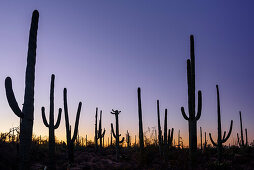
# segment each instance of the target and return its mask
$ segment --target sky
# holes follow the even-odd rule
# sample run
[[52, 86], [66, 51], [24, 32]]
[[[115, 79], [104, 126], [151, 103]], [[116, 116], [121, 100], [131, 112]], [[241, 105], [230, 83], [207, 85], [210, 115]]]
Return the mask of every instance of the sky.
[[[141, 86], [144, 131], [157, 125], [156, 99], [160, 99], [161, 117], [161, 127], [164, 123], [164, 109], [168, 108], [168, 128], [174, 128], [176, 133], [180, 129], [184, 142], [184, 146], [188, 146], [188, 122], [183, 118], [180, 109], [183, 105], [187, 111], [187, 84], [186, 61], [190, 56], [189, 51], [190, 44], [189, 37], [193, 33], [195, 40], [196, 68], [196, 99], [197, 97], [197, 90], [201, 90], [203, 95], [203, 104], [201, 117], [197, 124], [198, 130], [200, 125], [207, 133], [211, 132], [214, 140], [217, 140], [217, 116], [216, 83], [220, 90], [222, 131], [229, 131], [230, 119], [234, 121], [232, 133], [228, 143], [232, 142], [240, 131], [239, 111], [242, 110], [243, 127], [248, 129], [249, 143], [254, 139], [254, 118], [253, 114], [254, 88], [254, 72], [253, 67], [254, 57], [254, 19], [254, 2], [250, 0], [242, 1], [211, 1], [195, 0], [191, 1], [145, 0], [136, 1], [132, 0], [86, 1], [77, 0], [73, 1], [44, 1], [34, 0], [18, 1], [0, 1], [0, 56], [1, 60], [0, 67], [0, 132], [7, 132], [10, 127], [15, 127], [19, 125], [19, 119], [10, 109], [5, 95], [4, 80], [9, 75], [13, 81], [13, 88], [20, 107], [23, 102], [28, 38], [32, 12], [36, 8], [40, 13], [38, 34], [35, 88], [34, 132], [36, 136], [48, 137], [48, 129], [44, 126], [41, 115], [41, 106], [45, 107], [47, 119], [49, 114], [49, 95], [51, 74], [55, 74], [55, 121], [57, 117], [57, 111], [59, 107], [63, 108], [63, 90], [66, 86], [68, 93], [69, 119], [73, 128], [79, 100], [83, 103], [80, 117], [79, 134], [84, 137], [86, 133], [91, 141], [94, 136], [95, 110], [96, 106], [103, 111], [103, 118], [102, 127], [106, 127], [106, 139], [109, 135], [111, 122], [115, 124], [115, 117], [110, 113], [111, 109], [117, 109], [122, 111], [119, 116], [120, 133], [125, 134], [128, 129], [131, 136], [138, 135], [138, 123], [137, 88]], [[55, 132], [57, 138], [65, 141], [65, 120], [63, 114], [60, 126]]]

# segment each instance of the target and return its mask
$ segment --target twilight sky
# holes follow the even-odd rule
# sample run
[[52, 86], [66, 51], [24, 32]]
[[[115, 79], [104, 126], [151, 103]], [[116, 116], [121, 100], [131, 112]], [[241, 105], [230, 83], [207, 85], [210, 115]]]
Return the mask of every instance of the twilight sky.
[[[111, 122], [115, 123], [115, 117], [110, 113], [111, 109], [118, 109], [122, 111], [119, 116], [120, 132], [124, 135], [128, 129], [131, 136], [138, 134], [137, 93], [137, 87], [141, 87], [142, 93], [143, 117], [143, 124], [145, 131], [149, 127], [157, 127], [156, 100], [160, 98], [161, 112], [161, 123], [163, 127], [164, 115], [163, 109], [168, 108], [168, 127], [174, 127], [176, 132], [181, 128], [181, 133], [184, 138], [184, 145], [188, 145], [188, 124], [181, 114], [180, 107], [184, 106], [187, 111], [187, 84], [186, 61], [189, 57], [189, 37], [192, 33], [195, 39], [196, 61], [196, 90], [202, 90], [203, 96], [203, 111], [197, 127], [203, 126], [203, 131], [212, 132], [213, 138], [217, 138], [217, 121], [216, 84], [219, 84], [221, 101], [222, 129], [228, 132], [231, 118], [234, 122], [232, 134], [229, 140], [230, 144], [236, 136], [236, 132], [240, 132], [239, 115], [238, 110], [242, 110], [243, 127], [248, 129], [249, 143], [254, 137], [254, 118], [253, 114], [254, 108], [254, 72], [253, 68], [254, 44], [254, 10], [254, 4], [251, 0], [241, 1], [181, 1], [173, 2], [165, 0], [160, 1], [144, 0], [136, 1], [132, 0], [124, 1], [115, 0], [105, 1], [37, 1], [39, 0], [0, 2], [0, 55], [1, 59], [0, 68], [0, 132], [6, 132], [10, 127], [19, 125], [19, 120], [9, 107], [5, 94], [4, 83], [6, 75], [13, 78], [13, 87], [18, 103], [22, 105], [24, 94], [24, 87], [28, 37], [32, 12], [37, 8], [40, 13], [38, 39], [35, 88], [35, 110], [34, 131], [36, 135], [48, 136], [48, 130], [43, 124], [41, 116], [41, 107], [45, 105], [47, 118], [49, 113], [49, 97], [50, 77], [53, 72], [56, 76], [55, 85], [55, 120], [57, 115], [57, 109], [63, 106], [63, 88], [66, 87], [68, 91], [69, 116], [71, 125], [74, 126], [77, 107], [79, 101], [83, 101], [79, 130], [81, 136], [88, 134], [88, 138], [92, 139], [94, 135], [94, 119], [96, 106], [103, 110], [103, 125], [106, 129], [106, 133], [108, 137]], [[56, 131], [56, 138], [65, 140], [65, 120], [63, 114], [60, 126]]]

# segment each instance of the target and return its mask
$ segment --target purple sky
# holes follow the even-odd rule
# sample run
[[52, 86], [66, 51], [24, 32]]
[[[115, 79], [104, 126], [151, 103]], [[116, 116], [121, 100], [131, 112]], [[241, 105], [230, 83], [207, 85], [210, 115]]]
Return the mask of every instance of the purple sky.
[[[156, 100], [160, 99], [162, 125], [164, 118], [164, 109], [168, 107], [168, 127], [174, 127], [176, 131], [181, 128], [181, 133], [184, 137], [184, 144], [187, 145], [188, 127], [187, 121], [181, 116], [180, 107], [184, 106], [187, 110], [187, 94], [186, 61], [189, 57], [189, 35], [194, 33], [196, 56], [196, 90], [203, 90], [203, 111], [197, 127], [203, 126], [203, 131], [212, 132], [213, 138], [217, 138], [217, 116], [216, 93], [215, 85], [219, 84], [221, 99], [222, 130], [229, 130], [230, 120], [234, 120], [233, 131], [229, 141], [236, 137], [236, 132], [239, 132], [239, 110], [242, 110], [243, 126], [249, 131], [249, 143], [254, 137], [254, 126], [253, 122], [254, 80], [253, 60], [254, 50], [254, 19], [254, 1], [243, 1], [181, 1], [173, 2], [165, 1], [135, 1], [131, 0], [125, 1], [114, 0], [108, 1], [33, 1], [22, 1], [0, 2], [0, 54], [1, 58], [0, 69], [0, 106], [1, 110], [0, 131], [5, 132], [11, 127], [19, 125], [19, 120], [9, 107], [6, 99], [4, 87], [4, 80], [6, 76], [12, 77], [14, 91], [20, 107], [22, 105], [24, 93], [24, 83], [28, 37], [32, 11], [36, 8], [40, 11], [36, 71], [34, 134], [48, 136], [48, 130], [43, 124], [41, 116], [41, 106], [45, 106], [47, 118], [49, 113], [49, 97], [50, 77], [53, 72], [56, 76], [55, 87], [55, 110], [59, 107], [63, 107], [63, 88], [67, 87], [68, 91], [70, 121], [73, 127], [79, 100], [83, 102], [80, 123], [80, 135], [88, 134], [88, 138], [92, 140], [94, 133], [94, 116], [96, 106], [103, 110], [103, 125], [106, 129], [106, 135], [109, 135], [110, 122], [115, 122], [114, 115], [110, 114], [111, 109], [118, 109], [122, 111], [119, 117], [120, 125], [120, 133], [125, 134], [127, 129], [133, 137], [138, 132], [137, 97], [137, 86], [142, 88], [143, 119], [144, 129], [148, 127], [157, 127]], [[56, 136], [61, 139], [65, 139], [65, 124], [63, 116], [59, 127], [56, 131]]]

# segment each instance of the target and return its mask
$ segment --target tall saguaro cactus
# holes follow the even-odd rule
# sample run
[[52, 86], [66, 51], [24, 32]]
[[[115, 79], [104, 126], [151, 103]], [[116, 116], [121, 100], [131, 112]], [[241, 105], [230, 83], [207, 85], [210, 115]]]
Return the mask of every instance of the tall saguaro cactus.
[[190, 52], [191, 58], [187, 60], [187, 73], [188, 93], [188, 103], [189, 113], [189, 117], [187, 116], [185, 112], [184, 107], [181, 107], [181, 111], [184, 118], [188, 121], [189, 127], [189, 147], [190, 155], [193, 151], [194, 153], [197, 149], [197, 122], [199, 119], [201, 115], [202, 105], [202, 95], [201, 91], [198, 91], [198, 110], [196, 116], [195, 113], [195, 63], [194, 44], [194, 38], [192, 34], [190, 37]]
[[76, 139], [78, 131], [78, 128], [80, 115], [82, 104], [82, 102], [79, 102], [76, 118], [74, 132], [72, 139], [71, 136], [71, 126], [69, 124], [68, 112], [67, 95], [67, 90], [65, 87], [63, 92], [64, 98], [64, 110], [65, 116], [66, 132], [67, 141], [68, 153], [68, 158], [71, 163], [75, 162], [74, 161], [74, 152], [73, 154], [74, 147], [74, 143]]
[[160, 111], [159, 104], [159, 100], [157, 100], [157, 112], [158, 126], [158, 134], [159, 148], [160, 156], [162, 153], [162, 142], [163, 144], [162, 139], [162, 132], [160, 122]]
[[138, 95], [138, 108], [139, 124], [139, 137], [140, 151], [142, 152], [144, 148], [144, 143], [143, 134], [143, 130], [142, 115], [142, 111], [141, 96], [141, 90], [139, 87], [137, 91]]
[[232, 119], [231, 121], [230, 128], [228, 133], [226, 137], [226, 132], [225, 130], [222, 138], [221, 129], [221, 122], [220, 107], [220, 103], [219, 90], [218, 85], [216, 85], [217, 93], [217, 108], [218, 124], [218, 135], [217, 142], [216, 144], [212, 138], [211, 133], [209, 133], [209, 136], [211, 141], [213, 145], [217, 147], [218, 156], [218, 160], [220, 163], [221, 159], [222, 149], [222, 144], [226, 142], [230, 136], [232, 131], [233, 121]]
[[102, 148], [102, 139], [104, 139], [105, 131], [105, 127], [103, 133], [102, 131], [102, 111], [100, 111], [100, 116], [99, 125], [98, 138], [99, 140], [100, 138], [100, 148]]
[[119, 135], [119, 125], [118, 116], [121, 111], [115, 110], [112, 109], [111, 115], [112, 114], [114, 114], [116, 119], [116, 132], [114, 132], [113, 124], [111, 122], [111, 130], [114, 137], [116, 141], [115, 148], [116, 146], [116, 160], [120, 159], [119, 158], [119, 144], [123, 142], [124, 140], [124, 136], [120, 142], [119, 139], [121, 135], [120, 133]]
[[30, 168], [30, 151], [32, 139], [32, 134], [34, 114], [34, 92], [35, 70], [36, 57], [37, 39], [37, 34], [39, 17], [39, 13], [36, 9], [33, 12], [31, 24], [30, 28], [28, 48], [27, 61], [26, 73], [25, 78], [25, 87], [24, 102], [23, 106], [22, 111], [18, 105], [12, 87], [12, 81], [10, 77], [5, 78], [5, 84], [6, 94], [9, 105], [14, 113], [21, 119], [20, 124], [20, 141], [19, 154], [20, 160], [19, 169], [25, 170]]
[[61, 118], [62, 109], [60, 108], [59, 107], [58, 118], [56, 123], [54, 126], [54, 84], [55, 76], [53, 73], [51, 77], [50, 94], [50, 108], [49, 123], [47, 122], [45, 114], [45, 108], [43, 107], [41, 108], [43, 121], [45, 126], [49, 128], [49, 169], [56, 169], [55, 164], [55, 129], [57, 129], [59, 127]]
[[98, 147], [98, 142], [97, 144], [98, 139], [97, 134], [98, 136], [97, 127], [97, 120], [98, 108], [96, 107], [95, 121], [95, 138], [94, 136], [95, 147], [96, 151]]
[[[174, 128], [171, 129], [171, 133], [170, 134], [170, 129], [167, 129], [167, 109], [165, 109], [165, 113], [164, 126], [164, 145], [166, 150], [171, 146], [172, 146], [173, 137], [174, 129]], [[167, 133], [168, 130], [168, 135]]]
[[240, 148], [241, 147], [249, 146], [248, 145], [247, 130], [248, 129], [245, 129], [246, 137], [246, 143], [244, 143], [243, 134], [242, 121], [241, 110], [239, 113], [240, 117], [240, 121], [241, 135], [241, 140], [239, 140], [239, 136], [237, 132], [237, 137]]

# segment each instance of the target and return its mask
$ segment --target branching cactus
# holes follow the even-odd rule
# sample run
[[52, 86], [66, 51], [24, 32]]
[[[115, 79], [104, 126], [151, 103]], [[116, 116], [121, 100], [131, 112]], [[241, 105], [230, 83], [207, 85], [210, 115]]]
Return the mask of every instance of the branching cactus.
[[128, 130], [127, 129], [126, 140], [127, 146], [129, 149], [131, 145], [130, 136]]
[[187, 60], [187, 73], [188, 93], [188, 103], [189, 117], [187, 116], [185, 112], [184, 107], [181, 107], [181, 111], [184, 118], [188, 121], [189, 127], [189, 147], [190, 155], [197, 150], [197, 121], [200, 119], [202, 107], [202, 95], [201, 91], [198, 91], [198, 110], [196, 115], [195, 110], [195, 64], [194, 43], [194, 38], [192, 34], [190, 37], [190, 52], [191, 58]]
[[103, 133], [102, 131], [102, 111], [100, 111], [100, 116], [99, 125], [99, 129], [97, 137], [97, 139], [100, 139], [100, 148], [102, 148], [102, 139], [104, 139], [105, 131], [105, 127]]
[[221, 127], [221, 122], [220, 107], [220, 103], [219, 90], [218, 85], [216, 85], [217, 93], [217, 108], [218, 124], [218, 137], [217, 142], [216, 144], [212, 138], [211, 133], [209, 133], [209, 136], [212, 143], [216, 148], [217, 146], [218, 158], [219, 163], [221, 160], [222, 148], [223, 150], [222, 144], [226, 142], [229, 138], [231, 134], [232, 130], [233, 122], [233, 120], [231, 120], [230, 128], [228, 133], [226, 136], [226, 132], [225, 130], [222, 138]]
[[9, 105], [14, 113], [21, 119], [20, 126], [20, 139], [19, 154], [20, 160], [19, 169], [25, 169], [23, 170], [29, 169], [30, 165], [30, 151], [32, 140], [32, 134], [34, 115], [34, 92], [35, 70], [36, 57], [37, 39], [37, 34], [39, 17], [39, 13], [36, 9], [33, 12], [31, 24], [30, 28], [27, 59], [27, 64], [25, 78], [25, 87], [24, 102], [22, 110], [19, 107], [14, 94], [12, 87], [12, 81], [10, 77], [5, 78], [5, 86], [6, 94]]
[[119, 141], [119, 139], [121, 135], [120, 133], [119, 135], [119, 125], [118, 116], [121, 111], [115, 110], [112, 109], [112, 110], [111, 114], [114, 114], [116, 119], [116, 131], [114, 132], [113, 124], [111, 122], [111, 130], [114, 137], [116, 141], [116, 145], [115, 143], [116, 149], [116, 160], [119, 160], [119, 148], [120, 150], [119, 145], [121, 142], [122, 144], [124, 140], [124, 136], [121, 141], [120, 139]]
[[142, 116], [142, 112], [141, 97], [141, 90], [139, 87], [137, 91], [138, 95], [138, 107], [139, 123], [139, 137], [140, 151], [142, 152], [144, 148], [144, 145], [143, 132]]
[[248, 129], [245, 129], [246, 137], [246, 141], [244, 144], [243, 133], [242, 123], [241, 110], [239, 113], [240, 117], [240, 121], [241, 135], [241, 140], [239, 140], [239, 136], [237, 132], [237, 135], [238, 143], [240, 147], [244, 147], [248, 146], [247, 130]]
[[67, 95], [67, 90], [65, 87], [63, 92], [64, 94], [64, 110], [65, 116], [66, 132], [67, 141], [68, 153], [68, 158], [71, 164], [72, 163], [74, 162], [74, 152], [73, 154], [74, 147], [74, 143], [76, 139], [78, 131], [78, 128], [80, 115], [82, 104], [82, 102], [79, 102], [76, 118], [74, 132], [72, 139], [71, 136], [71, 126], [69, 124], [68, 112]]
[[[167, 109], [165, 109], [165, 113], [164, 126], [164, 144], [166, 151], [169, 147], [173, 146], [172, 145], [173, 138], [174, 128], [171, 129], [171, 133], [170, 134], [170, 129], [167, 129]], [[168, 130], [168, 135], [167, 133]]]
[[44, 125], [49, 128], [49, 166], [48, 164], [49, 169], [56, 169], [55, 162], [55, 129], [57, 129], [59, 127], [61, 118], [62, 109], [60, 107], [58, 113], [58, 118], [56, 124], [54, 124], [54, 84], [55, 76], [53, 73], [51, 77], [50, 94], [50, 110], [49, 121], [48, 123], [45, 114], [45, 108], [43, 107], [41, 108], [43, 121]]

